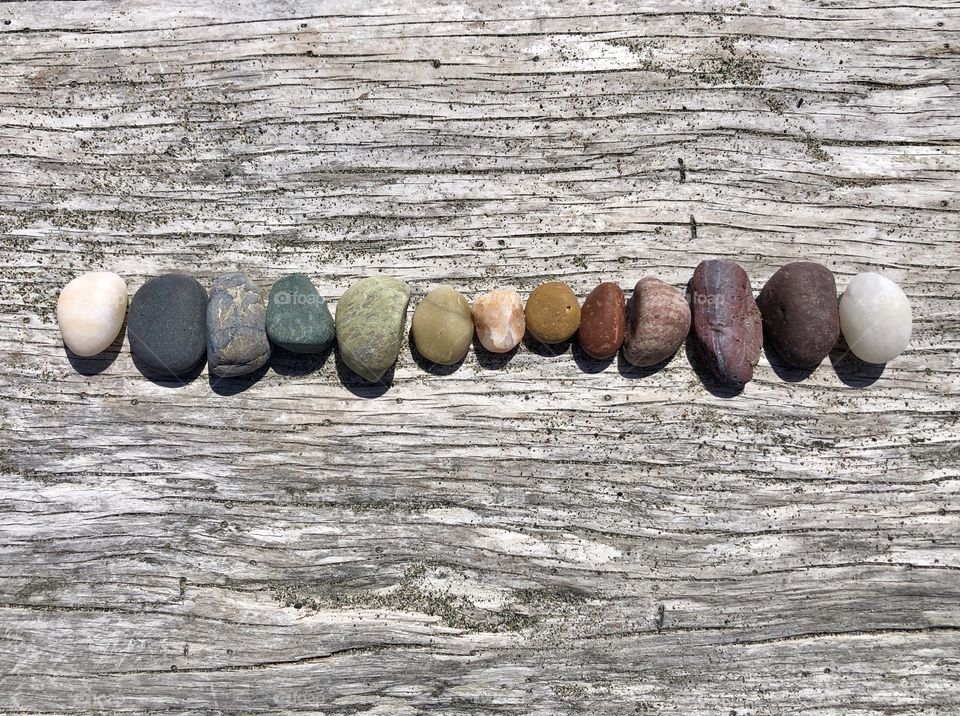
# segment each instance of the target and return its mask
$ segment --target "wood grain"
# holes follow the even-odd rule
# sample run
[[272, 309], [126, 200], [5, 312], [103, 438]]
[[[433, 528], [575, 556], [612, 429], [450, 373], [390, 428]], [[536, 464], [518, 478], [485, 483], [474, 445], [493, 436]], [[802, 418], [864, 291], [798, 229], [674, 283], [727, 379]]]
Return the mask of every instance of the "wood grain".
[[[0, 711], [11, 713], [620, 714], [955, 714], [960, 712], [960, 244], [957, 225], [960, 196], [960, 5], [956, 2], [449, 2], [7, 2], [0, 5], [0, 416]], [[879, 270], [902, 284], [914, 307], [915, 333], [910, 351], [876, 372], [837, 354], [805, 379], [763, 358], [754, 382], [732, 399], [704, 380], [683, 351], [656, 373], [523, 347], [507, 361], [474, 352], [454, 371], [426, 371], [405, 348], [388, 386], [369, 389], [349, 377], [336, 357], [278, 359], [257, 379], [158, 384], [140, 375], [124, 343], [101, 359], [69, 362], [52, 314], [59, 287], [85, 269], [115, 269], [135, 288], [160, 271], [187, 270], [204, 282], [239, 267], [265, 289], [285, 271], [305, 270], [332, 303], [357, 278], [382, 271], [412, 282], [417, 297], [442, 281], [468, 294], [562, 278], [582, 296], [603, 279], [628, 288], [648, 274], [682, 287], [700, 260], [716, 255], [740, 260], [757, 289], [782, 264], [803, 258], [827, 263], [842, 288], [857, 271]]]

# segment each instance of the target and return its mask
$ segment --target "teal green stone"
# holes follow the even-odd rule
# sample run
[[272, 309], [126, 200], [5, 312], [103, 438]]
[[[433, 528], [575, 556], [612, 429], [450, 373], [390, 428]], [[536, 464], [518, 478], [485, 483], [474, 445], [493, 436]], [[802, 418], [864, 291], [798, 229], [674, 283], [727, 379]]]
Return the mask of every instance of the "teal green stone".
[[300, 353], [315, 353], [324, 351], [332, 345], [335, 335], [334, 320], [326, 303], [309, 278], [303, 274], [295, 273], [283, 277], [274, 283], [270, 292], [266, 314], [266, 333], [275, 345], [290, 351]]
[[406, 313], [411, 291], [407, 283], [391, 277], [379, 276], [363, 279], [350, 286], [338, 302], [336, 310], [336, 334], [341, 356], [346, 365], [365, 379], [372, 382], [379, 381], [389, 368], [396, 362], [402, 342], [406, 320]]

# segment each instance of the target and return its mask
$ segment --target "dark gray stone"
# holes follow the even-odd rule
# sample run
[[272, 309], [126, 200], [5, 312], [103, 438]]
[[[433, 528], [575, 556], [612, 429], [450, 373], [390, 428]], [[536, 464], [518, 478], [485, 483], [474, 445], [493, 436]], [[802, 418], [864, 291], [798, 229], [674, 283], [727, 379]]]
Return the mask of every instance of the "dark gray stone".
[[208, 299], [206, 291], [196, 280], [186, 275], [173, 273], [150, 279], [137, 290], [129, 306], [127, 330], [132, 353], [139, 363], [161, 375], [182, 376], [198, 366], [203, 359], [206, 349], [206, 312]]

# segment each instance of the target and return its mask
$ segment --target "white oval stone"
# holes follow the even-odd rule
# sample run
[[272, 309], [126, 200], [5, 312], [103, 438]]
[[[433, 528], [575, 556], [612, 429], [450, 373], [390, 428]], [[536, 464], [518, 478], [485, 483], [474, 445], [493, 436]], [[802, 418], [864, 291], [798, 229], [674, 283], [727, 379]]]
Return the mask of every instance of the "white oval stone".
[[90, 272], [73, 279], [61, 291], [57, 305], [57, 318], [64, 344], [71, 351], [78, 356], [87, 357], [99, 354], [112, 344], [122, 328], [127, 308], [127, 288], [123, 278], [112, 272]]
[[841, 330], [849, 348], [860, 359], [869, 363], [884, 363], [896, 357], [908, 347], [912, 330], [912, 314], [908, 298], [896, 283], [878, 273], [866, 272], [853, 276], [841, 299], [839, 307]]

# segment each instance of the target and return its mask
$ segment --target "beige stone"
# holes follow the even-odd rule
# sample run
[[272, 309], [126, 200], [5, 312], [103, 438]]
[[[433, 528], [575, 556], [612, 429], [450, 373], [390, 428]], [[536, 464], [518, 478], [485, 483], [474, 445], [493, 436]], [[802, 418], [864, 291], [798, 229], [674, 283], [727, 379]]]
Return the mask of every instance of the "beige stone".
[[456, 364], [465, 357], [472, 340], [474, 329], [470, 306], [464, 296], [451, 287], [441, 286], [428, 293], [415, 310], [412, 322], [413, 339], [418, 352], [426, 359], [436, 364], [445, 365]]

